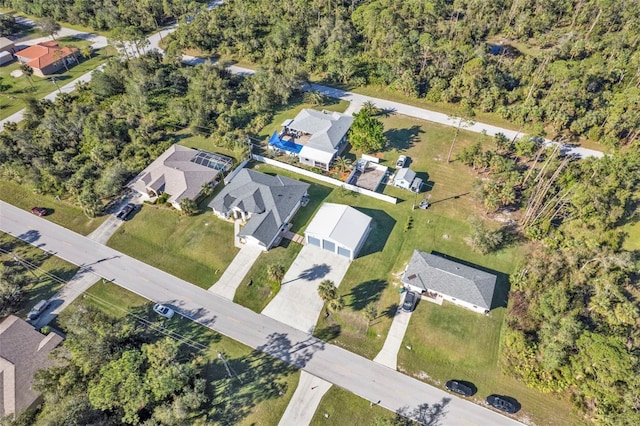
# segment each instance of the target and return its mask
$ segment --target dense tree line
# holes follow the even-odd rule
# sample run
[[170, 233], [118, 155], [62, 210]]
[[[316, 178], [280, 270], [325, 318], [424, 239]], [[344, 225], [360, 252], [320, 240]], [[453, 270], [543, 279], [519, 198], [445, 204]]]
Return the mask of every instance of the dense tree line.
[[459, 103], [464, 107], [493, 113], [527, 127], [533, 133], [549, 132], [569, 140], [577, 136], [587, 136], [611, 146], [634, 142], [640, 135], [640, 29], [640, 2], [603, 2], [595, 0], [530, 1], [514, 0], [479, 1], [473, 0], [408, 0], [404, 1], [376, 0], [329, 2], [322, 0], [277, 1], [273, 0], [231, 0], [207, 13], [199, 14], [190, 25], [179, 28], [173, 36], [178, 47], [231, 55], [261, 64], [308, 72], [334, 82], [356, 85], [367, 83], [387, 85], [406, 95], [424, 97], [432, 101]]
[[38, 192], [70, 196], [91, 217], [102, 209], [103, 201], [119, 193], [125, 183], [145, 167], [174, 141], [176, 131], [186, 129], [212, 137], [221, 145], [244, 152], [246, 144], [237, 144], [239, 140], [245, 141], [247, 133], [260, 130], [271, 119], [268, 111], [274, 103], [287, 102], [296, 84], [290, 84], [291, 89], [271, 84], [272, 79], [288, 82], [288, 77], [264, 71], [248, 78], [233, 76], [221, 67], [204, 64], [196, 67], [183, 67], [162, 62], [160, 55], [152, 53], [131, 61], [112, 60], [102, 72], [95, 72], [90, 83], [81, 87], [71, 95], [61, 95], [54, 101], [28, 99], [23, 122], [6, 125], [0, 136], [0, 177], [30, 184]]
[[88, 26], [97, 30], [108, 30], [116, 28], [135, 27], [145, 32], [153, 30], [168, 20], [195, 13], [206, 4], [206, 0], [144, 0], [140, 1], [122, 0], [112, 0], [100, 2], [81, 0], [2, 0], [0, 3], [3, 7], [10, 8], [38, 17], [48, 17], [61, 21]]

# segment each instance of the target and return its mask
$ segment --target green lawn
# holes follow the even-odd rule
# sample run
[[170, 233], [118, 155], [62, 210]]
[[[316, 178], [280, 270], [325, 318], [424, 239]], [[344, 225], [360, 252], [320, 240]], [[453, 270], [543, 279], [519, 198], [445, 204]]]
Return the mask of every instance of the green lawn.
[[496, 393], [508, 395], [517, 399], [522, 405], [522, 410], [516, 415], [520, 420], [531, 419], [535, 424], [546, 425], [565, 425], [582, 424], [578, 418], [571, 413], [571, 407], [568, 401], [560, 399], [553, 395], [546, 395], [527, 387], [520, 382], [501, 373], [499, 366], [499, 343], [505, 308], [494, 309], [486, 317], [445, 302], [442, 307], [422, 299], [411, 317], [409, 326], [398, 355], [398, 369], [410, 375], [441, 387], [448, 379], [458, 379], [470, 381], [477, 386], [478, 392], [471, 399], [480, 404], [489, 394]]
[[[24, 97], [34, 97], [38, 99], [58, 90], [49, 78], [54, 77], [60, 87], [65, 85], [92, 70], [112, 56], [112, 48], [108, 47], [94, 51], [91, 59], [79, 58], [80, 64], [74, 63], [69, 66], [69, 71], [63, 68], [60, 73], [48, 75], [45, 79], [37, 76], [32, 76], [33, 87], [25, 76], [15, 78], [10, 76], [11, 72], [20, 68], [18, 61], [0, 67], [0, 75], [4, 89], [0, 97], [0, 119], [5, 118], [24, 108]], [[66, 37], [59, 40], [61, 46], [72, 46], [80, 48], [91, 44], [89, 41]]]
[[176, 210], [145, 204], [141, 210], [129, 221], [124, 224], [109, 240], [108, 245], [113, 248], [203, 288], [208, 288], [216, 282], [233, 259], [238, 251], [233, 245], [233, 224], [216, 218], [209, 210], [192, 217], [181, 216]]
[[623, 228], [627, 235], [624, 242], [623, 247], [625, 250], [632, 251], [640, 251], [640, 220], [635, 221], [625, 225]]
[[[169, 335], [183, 343], [183, 350], [202, 357], [204, 366], [203, 374], [207, 381], [207, 394], [211, 399], [209, 407], [209, 418], [215, 424], [260, 425], [276, 425], [284, 412], [295, 390], [299, 377], [299, 372], [283, 363], [178, 315], [169, 320], [163, 319], [152, 311], [152, 305], [149, 301], [114, 284], [98, 282], [85, 292], [84, 297], [76, 300], [68, 309], [72, 309], [81, 304], [91, 304], [116, 317], [132, 314], [151, 323], [155, 330], [162, 330], [163, 335]], [[219, 352], [223, 352], [232, 370], [238, 377], [229, 378], [223, 364], [218, 358]], [[66, 310], [60, 315], [68, 315]]]
[[25, 186], [11, 181], [0, 180], [0, 199], [6, 202], [28, 211], [34, 206], [45, 207], [51, 212], [44, 218], [83, 235], [87, 235], [103, 223], [107, 216], [102, 216], [94, 218], [88, 218], [83, 212], [81, 208], [71, 203], [69, 199], [64, 199], [57, 201], [54, 196], [48, 195], [37, 194]]
[[[390, 422], [385, 424], [389, 424], [397, 416], [388, 410], [375, 405], [371, 406], [370, 402], [350, 392], [336, 386], [332, 386], [322, 399], [310, 424], [313, 425], [333, 425], [337, 426], [350, 425], [373, 425], [384, 420]], [[326, 413], [330, 417], [325, 417]]]
[[[0, 232], [0, 262], [9, 268], [15, 268], [16, 272], [26, 277], [31, 282], [26, 288], [20, 308], [15, 314], [23, 318], [40, 300], [51, 298], [77, 271], [78, 267], [48, 253], [30, 244], [24, 242], [7, 234]], [[23, 264], [15, 261], [13, 255], [17, 256]]]
[[279, 246], [271, 249], [267, 253], [262, 253], [258, 259], [253, 265], [236, 291], [234, 299], [234, 302], [244, 306], [256, 312], [261, 312], [277, 293], [278, 288], [274, 288], [267, 278], [267, 267], [271, 264], [281, 264], [287, 270], [293, 262], [301, 250], [302, 245], [284, 239]]
[[176, 136], [179, 141], [178, 144], [186, 147], [203, 150], [214, 153], [218, 153], [224, 155], [234, 158], [237, 163], [239, 160], [236, 155], [236, 153], [231, 150], [217, 146], [212, 139], [201, 135], [196, 135], [187, 129], [186, 129], [176, 133]]

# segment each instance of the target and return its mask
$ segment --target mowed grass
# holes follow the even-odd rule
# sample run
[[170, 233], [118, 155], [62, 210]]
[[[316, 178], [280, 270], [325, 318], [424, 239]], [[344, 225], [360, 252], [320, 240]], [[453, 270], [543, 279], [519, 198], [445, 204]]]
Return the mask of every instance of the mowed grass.
[[[0, 97], [0, 119], [4, 119], [25, 107], [24, 99], [29, 96], [39, 99], [58, 90], [57, 86], [52, 83], [51, 78], [55, 78], [60, 88], [94, 69], [113, 55], [113, 50], [110, 46], [94, 51], [91, 58], [84, 58], [79, 56], [79, 65], [74, 61], [69, 67], [69, 72], [63, 67], [59, 73], [47, 75], [44, 79], [33, 74], [32, 79], [33, 87], [25, 75], [15, 78], [10, 75], [12, 71], [20, 69], [20, 63], [16, 62], [0, 66], [0, 75], [2, 82], [6, 87]], [[90, 42], [69, 37], [65, 37], [59, 40], [61, 46], [71, 46], [80, 48], [91, 44]]]
[[45, 207], [51, 212], [43, 218], [83, 235], [87, 235], [101, 225], [107, 217], [106, 215], [93, 218], [90, 218], [85, 215], [80, 207], [75, 205], [69, 199], [56, 200], [54, 196], [48, 195], [37, 194], [26, 185], [2, 180], [0, 183], [0, 199], [22, 209], [26, 210], [25, 214], [31, 214], [30, 211], [32, 207]]
[[[387, 424], [391, 425], [396, 416], [395, 414], [377, 405], [370, 406], [370, 402], [350, 392], [333, 385], [323, 397], [310, 424], [313, 425], [330, 425], [334, 426], [353, 425], [366, 425]], [[328, 417], [324, 416], [328, 413]]]
[[278, 287], [274, 288], [272, 283], [267, 279], [267, 268], [272, 264], [277, 264], [283, 266], [286, 272], [302, 249], [302, 245], [288, 240], [283, 240], [280, 245], [262, 254], [253, 265], [237, 289], [234, 298], [234, 302], [244, 306], [256, 312], [261, 312], [277, 293]]
[[234, 158], [237, 163], [239, 160], [233, 151], [216, 145], [213, 139], [200, 135], [196, 135], [186, 129], [176, 133], [176, 136], [179, 140], [178, 144], [184, 146], [195, 149], [198, 149], [214, 153], [218, 153], [224, 155]]
[[422, 299], [413, 314], [398, 355], [398, 369], [408, 374], [442, 388], [447, 380], [456, 379], [469, 381], [477, 385], [478, 391], [471, 399], [477, 403], [483, 403], [487, 396], [495, 393], [516, 398], [523, 407], [515, 416], [523, 422], [531, 421], [540, 425], [569, 425], [584, 424], [572, 412], [569, 402], [551, 394], [544, 394], [536, 390], [528, 388], [521, 382], [505, 375], [499, 369], [499, 350], [500, 332], [505, 312], [505, 307], [494, 309], [486, 317], [445, 302], [441, 307]]
[[[203, 365], [202, 376], [207, 380], [207, 394], [210, 399], [207, 409], [210, 420], [215, 424], [264, 425], [277, 425], [296, 388], [299, 378], [299, 372], [284, 363], [178, 315], [168, 320], [161, 317], [153, 311], [151, 302], [112, 283], [103, 283], [99, 281], [88, 290], [60, 315], [67, 315], [70, 310], [82, 304], [93, 305], [108, 314], [119, 318], [129, 315], [133, 315], [148, 326], [159, 337], [169, 336], [181, 342], [183, 351], [200, 358], [200, 364]], [[233, 374], [230, 379], [223, 363], [218, 357], [218, 353], [223, 353]]]
[[637, 220], [628, 224], [623, 227], [624, 230], [627, 234], [623, 246], [624, 249], [630, 251], [640, 251], [640, 221]]
[[207, 211], [192, 217], [181, 216], [176, 210], [145, 204], [139, 212], [116, 232], [108, 242], [109, 246], [135, 258], [203, 288], [208, 288], [216, 282], [233, 259], [238, 251], [233, 245], [233, 224], [216, 218], [211, 212]]
[[[30, 284], [23, 288], [24, 292], [22, 302], [16, 314], [23, 319], [31, 309], [41, 300], [50, 298], [63, 287], [65, 283], [75, 275], [79, 268], [78, 267], [36, 247], [4, 233], [0, 232], [0, 260], [5, 268], [24, 276]], [[21, 260], [16, 261], [14, 255]]]

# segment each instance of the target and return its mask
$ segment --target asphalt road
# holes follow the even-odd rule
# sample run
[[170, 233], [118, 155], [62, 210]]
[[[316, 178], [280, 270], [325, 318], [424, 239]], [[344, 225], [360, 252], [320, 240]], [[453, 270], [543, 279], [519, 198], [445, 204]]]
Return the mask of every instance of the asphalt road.
[[350, 352], [322, 341], [270, 318], [256, 313], [87, 238], [4, 202], [0, 202], [0, 229], [70, 262], [81, 266], [100, 276], [148, 299], [170, 305], [180, 314], [233, 339], [269, 354], [395, 412], [401, 411], [426, 424], [457, 425], [514, 425], [519, 423], [512, 419], [452, 395]]

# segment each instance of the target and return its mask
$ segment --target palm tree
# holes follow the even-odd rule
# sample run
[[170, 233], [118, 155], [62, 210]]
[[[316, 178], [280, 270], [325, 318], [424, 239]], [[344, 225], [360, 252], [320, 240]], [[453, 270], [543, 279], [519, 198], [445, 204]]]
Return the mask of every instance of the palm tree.
[[344, 307], [344, 302], [342, 297], [336, 297], [328, 301], [327, 309], [331, 312], [336, 312], [342, 310]]
[[328, 302], [334, 299], [336, 299], [337, 295], [337, 289], [333, 281], [326, 279], [319, 284], [318, 290], [318, 294], [324, 302]]
[[378, 311], [375, 302], [372, 302], [367, 305], [363, 311], [363, 315], [364, 315], [368, 322], [367, 325], [369, 326], [370, 325], [372, 321], [376, 319], [378, 315]]
[[32, 76], [34, 72], [32, 68], [26, 64], [22, 64], [21, 66], [20, 64], [20, 69], [23, 73], [29, 82], [32, 88], [35, 88], [33, 84], [32, 77]]
[[364, 102], [360, 110], [361, 111], [363, 111], [370, 116], [374, 116], [381, 112], [380, 111], [380, 110], [371, 100]]
[[285, 273], [285, 269], [282, 265], [278, 264], [270, 264], [267, 268], [267, 276], [268, 280], [281, 285]]
[[343, 173], [350, 169], [352, 165], [352, 161], [350, 159], [343, 157], [345, 156], [340, 156], [335, 159], [335, 166], [339, 173]]

